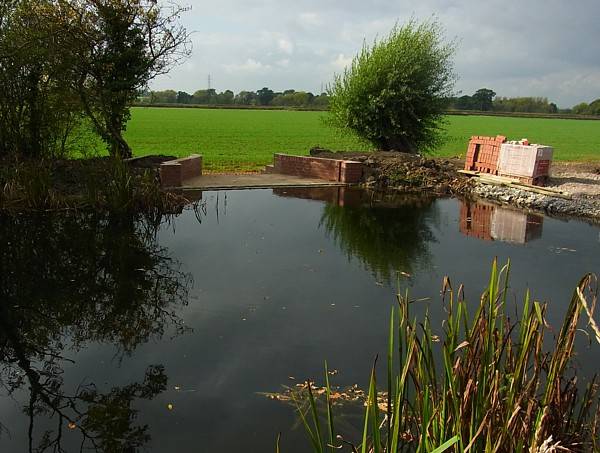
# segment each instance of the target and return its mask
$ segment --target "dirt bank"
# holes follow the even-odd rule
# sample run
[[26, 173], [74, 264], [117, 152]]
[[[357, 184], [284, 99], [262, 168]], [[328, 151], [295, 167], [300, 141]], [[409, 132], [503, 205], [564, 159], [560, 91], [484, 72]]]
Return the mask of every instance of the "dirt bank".
[[548, 186], [566, 193], [570, 198], [553, 197], [515, 188], [482, 184], [459, 173], [464, 167], [464, 160], [454, 159], [427, 158], [408, 154], [392, 152], [365, 153], [347, 152], [334, 153], [323, 149], [312, 149], [310, 155], [340, 159], [351, 159], [363, 162], [366, 166], [363, 182], [366, 186], [382, 189], [389, 189], [413, 192], [426, 191], [441, 195], [460, 195], [473, 198], [483, 198], [506, 204], [537, 211], [556, 216], [581, 217], [600, 221], [600, 162], [576, 163], [557, 162], [553, 164]]
[[472, 182], [467, 178], [457, 172], [465, 165], [458, 160], [427, 158], [406, 153], [392, 152], [362, 153], [350, 152], [333, 152], [321, 149], [311, 149], [311, 155], [318, 157], [356, 160], [364, 163], [365, 167], [363, 181], [366, 186], [381, 189], [390, 189], [408, 192], [417, 192], [426, 191], [441, 195], [467, 195], [471, 191]]

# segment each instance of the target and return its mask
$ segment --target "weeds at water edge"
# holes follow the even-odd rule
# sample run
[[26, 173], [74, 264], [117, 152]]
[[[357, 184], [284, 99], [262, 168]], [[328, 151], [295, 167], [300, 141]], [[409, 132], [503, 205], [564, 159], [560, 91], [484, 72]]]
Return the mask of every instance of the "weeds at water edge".
[[596, 301], [595, 280], [590, 274], [581, 280], [571, 300], [560, 331], [551, 346], [545, 337], [549, 328], [545, 322], [546, 305], [530, 300], [529, 293], [525, 297], [520, 321], [512, 323], [508, 317], [506, 303], [510, 266], [506, 265], [500, 271], [494, 261], [489, 283], [474, 313], [469, 313], [462, 286], [455, 292], [448, 278], [444, 280], [442, 295], [446, 311], [443, 336], [437, 343], [427, 314], [422, 324], [411, 318], [409, 297], [398, 295], [398, 305], [391, 311], [387, 357], [387, 390], [378, 392], [375, 364], [371, 372], [369, 388], [365, 395], [364, 423], [361, 440], [353, 444], [337, 434], [332, 393], [326, 365], [324, 398], [326, 410], [320, 410], [314, 386], [309, 380], [303, 392], [291, 395], [314, 452], [351, 451], [357, 453], [424, 452], [514, 452], [519, 453], [600, 452], [600, 410], [597, 381], [594, 377], [582, 392], [571, 364], [574, 354], [574, 342], [581, 314], [589, 314]]

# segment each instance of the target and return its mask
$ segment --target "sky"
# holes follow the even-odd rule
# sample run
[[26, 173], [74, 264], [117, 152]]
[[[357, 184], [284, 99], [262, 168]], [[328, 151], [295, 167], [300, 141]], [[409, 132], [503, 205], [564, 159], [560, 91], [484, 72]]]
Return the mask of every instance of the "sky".
[[455, 87], [457, 94], [470, 94], [482, 87], [491, 88], [500, 96], [543, 96], [563, 107], [600, 98], [600, 0], [295, 0], [215, 0], [176, 0], [181, 4], [192, 8], [181, 16], [181, 23], [191, 32], [192, 53], [190, 58], [153, 82], [151, 88], [157, 90], [172, 89], [190, 92], [207, 88], [210, 73], [212, 89], [238, 92], [242, 90], [255, 91], [265, 86], [279, 92], [290, 88], [318, 93], [339, 74], [366, 42], [386, 36], [395, 23], [401, 24], [411, 19], [426, 20], [435, 17], [443, 27], [448, 41], [455, 40], [458, 46], [454, 61], [458, 80]]

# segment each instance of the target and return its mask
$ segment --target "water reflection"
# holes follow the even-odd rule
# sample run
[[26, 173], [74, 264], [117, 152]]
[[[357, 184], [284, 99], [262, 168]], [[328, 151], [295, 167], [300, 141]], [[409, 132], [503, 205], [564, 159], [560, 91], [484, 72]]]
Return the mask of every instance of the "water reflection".
[[461, 201], [459, 229], [462, 234], [484, 240], [490, 241], [494, 240], [512, 243], [523, 244], [542, 237], [544, 217], [541, 216], [493, 204], [479, 202]]
[[428, 244], [436, 239], [431, 228], [436, 224], [438, 213], [432, 196], [401, 193], [382, 193], [342, 187], [334, 189], [286, 189], [274, 190], [275, 195], [326, 201], [321, 220], [321, 225], [349, 258], [356, 258], [379, 279], [387, 282], [394, 281], [398, 272], [411, 273], [418, 267], [427, 267], [430, 260]]
[[[72, 391], [64, 386], [63, 371], [70, 355], [94, 343], [115, 345], [119, 357], [130, 355], [138, 346], [152, 338], [160, 338], [168, 328], [180, 333], [184, 328], [176, 312], [187, 300], [190, 278], [157, 242], [156, 235], [162, 220], [121, 216], [115, 217], [83, 213], [57, 215], [36, 215], [0, 216], [0, 383], [8, 394], [26, 394], [23, 410], [29, 420], [29, 451], [61, 451], [65, 444], [73, 445], [76, 439], [78, 448], [109, 452], [133, 451], [149, 440], [148, 427], [136, 425], [134, 403], [137, 399], [152, 399], [165, 389], [167, 380], [163, 365], [157, 364], [148, 367], [142, 380], [103, 391], [90, 382], [83, 382]], [[37, 429], [36, 422], [43, 418], [42, 429]]]

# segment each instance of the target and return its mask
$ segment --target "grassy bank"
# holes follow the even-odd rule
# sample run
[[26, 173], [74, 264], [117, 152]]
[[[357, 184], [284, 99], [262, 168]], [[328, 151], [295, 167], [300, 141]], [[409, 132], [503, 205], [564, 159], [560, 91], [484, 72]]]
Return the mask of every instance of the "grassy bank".
[[[278, 152], [305, 154], [314, 146], [340, 150], [368, 150], [370, 146], [351, 136], [340, 134], [322, 124], [323, 112], [263, 110], [246, 110], [134, 108], [126, 136], [136, 155], [167, 154], [182, 156], [192, 153], [202, 153], [205, 158], [205, 165], [208, 170], [226, 171], [237, 170], [257, 170], [271, 162], [273, 153]], [[434, 155], [446, 157], [464, 155], [469, 136], [502, 134], [514, 139], [526, 137], [532, 141], [552, 145], [556, 150], [555, 160], [573, 161], [600, 160], [600, 123], [593, 121], [477, 116], [447, 116], [447, 141]]]

